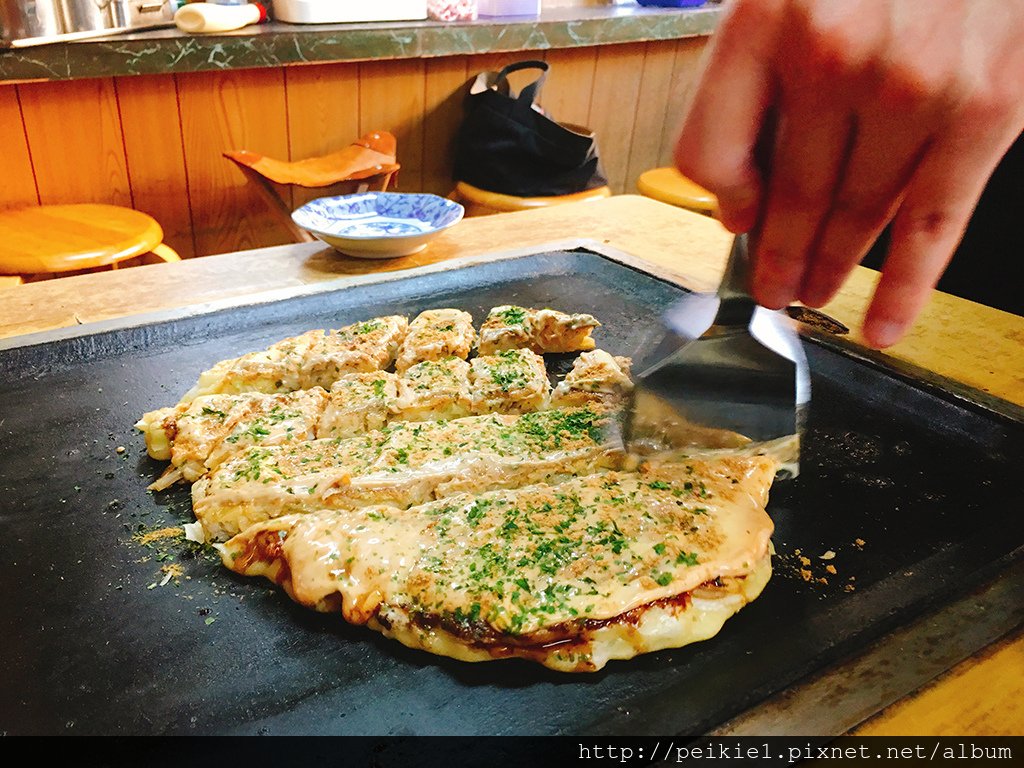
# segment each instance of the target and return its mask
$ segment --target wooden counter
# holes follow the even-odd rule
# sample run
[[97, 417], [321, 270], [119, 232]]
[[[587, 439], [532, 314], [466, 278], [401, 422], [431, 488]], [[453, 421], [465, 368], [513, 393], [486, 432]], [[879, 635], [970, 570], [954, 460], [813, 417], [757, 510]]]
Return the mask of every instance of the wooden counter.
[[[605, 200], [465, 221], [416, 256], [386, 262], [362, 261], [341, 257], [317, 244], [284, 246], [76, 277], [0, 289], [0, 338], [157, 310], [231, 298], [274, 289], [333, 280], [342, 288], [347, 278], [371, 272], [400, 270], [459, 257], [532, 246], [579, 237], [602, 242], [675, 272], [686, 287], [708, 290], [718, 283], [731, 237], [714, 221], [641, 197], [621, 196]], [[998, 401], [1024, 406], [1024, 318], [937, 293], [910, 336], [885, 354], [900, 365], [941, 377], [948, 386], [975, 389]], [[1024, 698], [1024, 637], [1018, 632], [951, 670], [936, 682], [892, 706], [863, 726], [858, 733], [945, 734], [1019, 734], [1023, 728], [1019, 702]], [[824, 311], [852, 329], [857, 328], [878, 274], [860, 267], [841, 293]]]

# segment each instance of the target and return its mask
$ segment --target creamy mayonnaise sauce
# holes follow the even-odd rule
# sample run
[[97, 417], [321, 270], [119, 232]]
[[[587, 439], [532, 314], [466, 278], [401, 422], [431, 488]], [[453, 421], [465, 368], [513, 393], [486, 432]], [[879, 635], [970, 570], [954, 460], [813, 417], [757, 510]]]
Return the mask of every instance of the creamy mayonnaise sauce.
[[299, 603], [331, 610], [338, 594], [347, 620], [364, 624], [385, 605], [399, 608], [412, 616], [441, 617], [457, 631], [461, 627], [479, 642], [495, 635], [530, 636], [567, 623], [613, 618], [642, 605], [688, 592], [716, 578], [743, 577], [767, 554], [772, 524], [763, 508], [776, 464], [771, 459], [756, 457], [696, 461], [633, 473], [614, 472], [578, 478], [559, 484], [450, 497], [406, 510], [379, 506], [351, 512], [326, 511], [270, 522], [281, 544], [269, 558], [259, 554], [260, 524], [232, 539], [224, 548], [224, 563], [247, 574], [255, 561], [278, 559], [287, 565], [287, 589]]

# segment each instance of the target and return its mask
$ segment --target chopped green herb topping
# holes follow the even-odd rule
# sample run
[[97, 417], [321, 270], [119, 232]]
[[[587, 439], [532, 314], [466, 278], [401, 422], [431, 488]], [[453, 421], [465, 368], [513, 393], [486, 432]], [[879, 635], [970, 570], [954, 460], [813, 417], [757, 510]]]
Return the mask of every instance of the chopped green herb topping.
[[526, 309], [518, 306], [512, 306], [496, 314], [503, 320], [505, 325], [519, 325], [523, 324], [526, 318]]
[[676, 564], [681, 565], [694, 566], [698, 564], [698, 557], [696, 553], [691, 553], [681, 552], [676, 559]]

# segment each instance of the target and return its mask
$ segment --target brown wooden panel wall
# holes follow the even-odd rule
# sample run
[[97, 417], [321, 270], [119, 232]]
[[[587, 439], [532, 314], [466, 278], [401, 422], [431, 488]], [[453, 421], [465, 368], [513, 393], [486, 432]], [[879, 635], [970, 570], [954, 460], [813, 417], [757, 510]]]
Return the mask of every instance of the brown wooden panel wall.
[[[545, 58], [552, 68], [541, 94], [542, 107], [557, 119], [595, 129], [613, 192], [632, 192], [641, 171], [670, 162], [673, 139], [689, 85], [697, 71], [705, 38], [685, 40], [433, 59], [309, 65], [282, 68], [0, 85], [0, 155], [2, 159], [0, 207], [67, 202], [104, 202], [135, 207], [155, 217], [165, 229], [165, 239], [183, 258], [288, 242], [288, 235], [268, 215], [264, 204], [237, 169], [220, 155], [225, 149], [247, 149], [283, 159], [299, 159], [337, 150], [370, 129], [390, 129], [399, 138], [400, 190], [449, 193], [451, 162], [467, 81], [479, 72], [525, 58]], [[297, 207], [320, 193], [301, 189], [282, 189], [285, 199]], [[516, 75], [513, 84], [521, 87], [525, 78]]]

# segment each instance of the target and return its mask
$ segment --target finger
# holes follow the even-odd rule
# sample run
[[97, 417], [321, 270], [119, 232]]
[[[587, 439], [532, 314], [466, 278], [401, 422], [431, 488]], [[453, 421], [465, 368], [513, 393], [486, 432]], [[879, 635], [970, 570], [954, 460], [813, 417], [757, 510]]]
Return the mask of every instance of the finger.
[[717, 195], [720, 221], [732, 231], [748, 231], [753, 225], [759, 208], [761, 181], [753, 159], [754, 148], [773, 95], [772, 65], [785, 2], [781, 0], [738, 0], [722, 21], [713, 41], [708, 62], [683, 121], [675, 153], [675, 163], [681, 172]]
[[863, 14], [857, 2], [834, 3], [806, 1], [794, 3], [786, 38], [779, 53], [781, 128], [770, 163], [769, 178], [754, 255], [754, 292], [763, 305], [779, 309], [795, 299], [812, 258], [836, 191], [844, 174], [850, 149], [857, 132], [857, 106], [872, 95], [875, 77], [871, 62], [887, 37], [888, 27], [879, 14]]
[[[951, 104], [949, 93], [956, 76], [956, 59], [948, 54], [955, 49], [960, 31], [917, 14], [896, 15], [891, 25], [881, 32], [887, 52], [869, 68], [871, 86], [858, 111], [858, 134], [806, 273], [802, 279], [798, 298], [807, 305], [817, 307], [827, 303], [897, 211], [907, 187], [930, 144], [932, 131], [948, 123]], [[907, 49], [916, 52], [913, 58], [906, 56]]]
[[912, 179], [905, 198], [894, 219], [890, 249], [864, 323], [864, 336], [869, 345], [880, 348], [892, 345], [902, 337], [925, 305], [961, 238], [976, 204], [990, 175], [1016, 135], [1016, 130], [1004, 123], [990, 128], [991, 122], [964, 118], [944, 134], [943, 138], [928, 150]]
[[832, 193], [840, 176], [852, 129], [850, 117], [843, 111], [829, 107], [821, 98], [808, 91], [791, 94], [780, 107], [783, 114], [770, 164], [771, 168], [754, 255], [752, 287], [760, 304], [773, 309], [784, 307], [795, 297], [822, 222], [828, 211]]
[[825, 217], [807, 269], [800, 280], [799, 298], [806, 305], [819, 308], [829, 301], [855, 266], [861, 262], [872, 244], [895, 214], [909, 182], [920, 163], [929, 144], [929, 136], [918, 127], [928, 121], [909, 121], [901, 125], [888, 117], [876, 114], [859, 122], [857, 135], [835, 196]]

